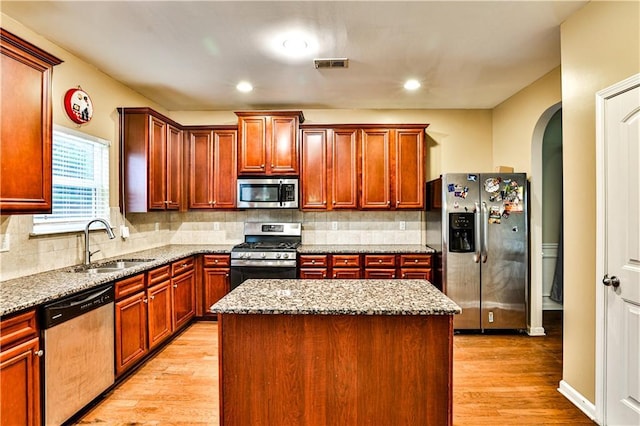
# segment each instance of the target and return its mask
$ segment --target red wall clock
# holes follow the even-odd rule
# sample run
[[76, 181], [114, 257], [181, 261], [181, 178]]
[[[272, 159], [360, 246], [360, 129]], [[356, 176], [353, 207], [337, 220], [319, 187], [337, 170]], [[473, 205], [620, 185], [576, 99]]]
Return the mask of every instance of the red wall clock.
[[69, 118], [74, 122], [78, 124], [83, 124], [88, 122], [91, 120], [93, 113], [93, 105], [89, 95], [79, 86], [76, 88], [69, 89], [66, 93], [64, 99], [64, 108]]

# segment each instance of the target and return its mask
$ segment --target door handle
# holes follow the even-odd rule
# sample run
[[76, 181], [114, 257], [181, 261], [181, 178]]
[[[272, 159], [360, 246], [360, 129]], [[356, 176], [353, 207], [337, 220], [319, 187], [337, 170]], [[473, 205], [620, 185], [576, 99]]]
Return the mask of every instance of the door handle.
[[482, 263], [486, 263], [488, 255], [487, 251], [488, 249], [488, 230], [487, 226], [488, 220], [488, 211], [486, 202], [482, 202], [482, 216], [481, 220], [482, 224], [482, 236], [481, 255]]
[[614, 276], [609, 277], [606, 273], [602, 280], [602, 283], [606, 286], [611, 286], [614, 288], [618, 288], [620, 285], [620, 280], [618, 277]]
[[473, 258], [475, 263], [479, 263], [481, 255], [480, 246], [480, 240], [481, 236], [480, 231], [481, 218], [480, 217], [480, 208], [478, 203], [476, 201], [475, 206], [474, 216], [475, 224], [475, 252]]

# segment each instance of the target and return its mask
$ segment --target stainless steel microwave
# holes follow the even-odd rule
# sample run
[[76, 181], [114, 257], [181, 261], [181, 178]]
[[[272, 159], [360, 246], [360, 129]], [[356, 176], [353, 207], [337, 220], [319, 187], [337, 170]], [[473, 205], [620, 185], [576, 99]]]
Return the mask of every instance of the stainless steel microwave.
[[299, 178], [239, 178], [237, 181], [237, 208], [299, 208]]

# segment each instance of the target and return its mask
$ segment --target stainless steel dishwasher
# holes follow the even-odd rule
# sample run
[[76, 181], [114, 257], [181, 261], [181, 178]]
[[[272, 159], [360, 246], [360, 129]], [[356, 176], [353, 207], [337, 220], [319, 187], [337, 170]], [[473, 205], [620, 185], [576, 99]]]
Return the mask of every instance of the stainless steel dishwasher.
[[43, 306], [44, 374], [43, 398], [44, 404], [44, 425], [60, 425], [98, 396], [114, 383], [114, 288], [112, 284], [92, 289]]

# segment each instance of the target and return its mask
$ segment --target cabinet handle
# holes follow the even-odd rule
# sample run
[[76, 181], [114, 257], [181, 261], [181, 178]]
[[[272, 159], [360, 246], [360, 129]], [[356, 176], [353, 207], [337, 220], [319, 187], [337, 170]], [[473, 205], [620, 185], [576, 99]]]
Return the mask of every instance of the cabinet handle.
[[184, 268], [189, 266], [189, 264], [187, 263], [185, 263], [181, 265], [181, 268]]
[[274, 168], [275, 167], [274, 163], [271, 163], [271, 168]]
[[323, 202], [323, 205], [327, 205], [327, 203], [325, 199]]
[[382, 263], [382, 259], [379, 259], [378, 262], [379, 263], [381, 264]]
[[334, 273], [333, 278], [335, 279], [337, 276], [338, 275]]
[[402, 276], [402, 278], [405, 278], [406, 277], [406, 273], [403, 273]]
[[387, 201], [387, 205], [390, 206], [391, 204], [391, 202], [389, 201]]
[[331, 203], [335, 206], [336, 205], [336, 201], [334, 201]]
[[179, 285], [175, 284], [174, 283], [173, 288], [178, 288], [178, 286]]
[[414, 259], [414, 263], [418, 263], [418, 259]]
[[39, 350], [35, 352], [34, 353], [35, 356], [42, 357], [44, 354], [43, 350], [39, 349], [41, 350]]
[[213, 203], [212, 199], [211, 201], [210, 199], [209, 204], [212, 205]]
[[153, 295], [149, 297], [151, 298], [149, 299], [154, 300], [155, 296], [154, 297]]
[[396, 205], [396, 207], [400, 205], [400, 200], [397, 200]]
[[215, 259], [214, 262], [216, 264], [220, 261], [217, 259]]
[[226, 272], [225, 277], [229, 277], [229, 273], [227, 273]]
[[264, 166], [266, 165], [262, 164], [261, 163], [260, 168], [264, 169], [266, 167]]
[[216, 203], [215, 199], [214, 201], [213, 199], [212, 204], [215, 205]]
[[148, 299], [146, 298], [144, 298], [143, 301], [143, 303], [146, 303], [144, 304], [148, 303]]
[[346, 260], [345, 258], [344, 263], [347, 264], [348, 262], [347, 258]]
[[310, 262], [313, 264], [315, 264], [315, 259], [314, 259]]

